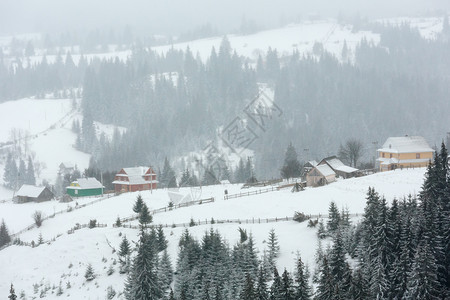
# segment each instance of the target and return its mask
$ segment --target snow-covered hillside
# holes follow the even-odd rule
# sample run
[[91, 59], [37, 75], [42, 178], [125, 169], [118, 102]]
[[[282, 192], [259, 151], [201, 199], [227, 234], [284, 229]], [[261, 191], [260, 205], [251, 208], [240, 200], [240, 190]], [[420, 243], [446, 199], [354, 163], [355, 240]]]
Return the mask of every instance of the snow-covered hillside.
[[[376, 174], [364, 177], [338, 181], [324, 187], [310, 188], [298, 193], [293, 193], [288, 189], [226, 200], [222, 199], [226, 188], [229, 194], [242, 193], [257, 189], [241, 189], [239, 185], [222, 185], [203, 187], [200, 194], [197, 189], [184, 188], [177, 191], [182, 194], [189, 194], [196, 199], [215, 197], [215, 202], [171, 210], [153, 215], [154, 224], [168, 224], [164, 231], [169, 241], [169, 252], [174, 263], [176, 259], [178, 241], [185, 227], [172, 228], [172, 224], [187, 223], [192, 219], [196, 221], [238, 219], [242, 220], [242, 223], [203, 225], [188, 228], [191, 233], [199, 239], [211, 227], [217, 229], [232, 245], [239, 240], [238, 227], [244, 228], [253, 235], [260, 255], [264, 249], [269, 230], [274, 227], [281, 246], [281, 255], [277, 262], [280, 269], [286, 268], [292, 272], [297, 251], [308, 264], [313, 267], [316, 244], [316, 229], [308, 228], [306, 222], [300, 224], [292, 221], [265, 223], [265, 218], [290, 217], [297, 211], [309, 214], [327, 214], [330, 201], [335, 201], [338, 207], [347, 207], [352, 214], [362, 214], [364, 209], [366, 193], [369, 186], [373, 187], [390, 201], [395, 197], [400, 198], [409, 194], [415, 194], [420, 191], [424, 176], [425, 169], [400, 170]], [[53, 285], [58, 286], [61, 280], [67, 297], [71, 299], [96, 299], [105, 297], [107, 287], [112, 284], [117, 291], [122, 289], [125, 276], [115, 273], [109, 277], [105, 273], [116, 257], [109, 245], [117, 248], [121, 238], [119, 234], [125, 234], [128, 238], [136, 240], [138, 231], [134, 229], [113, 228], [112, 225], [118, 216], [125, 217], [133, 215], [132, 207], [138, 193], [129, 193], [106, 199], [85, 207], [60, 214], [45, 221], [41, 227], [30, 230], [20, 235], [21, 240], [26, 242], [37, 241], [39, 234], [47, 241], [56, 238], [53, 242], [34, 248], [23, 246], [12, 246], [0, 251], [0, 260], [3, 270], [0, 274], [0, 294], [7, 294], [10, 282], [14, 283], [17, 292], [23, 290], [27, 296], [36, 296], [33, 292], [33, 284], [39, 284], [38, 295], [45, 286], [50, 287], [46, 294], [48, 299], [58, 298], [52, 292]], [[75, 208], [76, 203], [63, 204], [52, 201], [38, 204], [34, 203], [22, 204], [0, 203], [0, 219], [4, 218], [11, 231], [16, 232], [32, 223], [31, 214], [36, 210], [41, 210], [46, 215], [70, 207]], [[145, 191], [140, 193], [151, 210], [167, 206], [170, 199], [167, 190]], [[77, 224], [87, 224], [91, 218], [108, 225], [106, 228], [80, 229], [71, 234], [66, 232]], [[98, 276], [94, 282], [85, 283], [84, 274], [88, 262], [92, 264]], [[261, 218], [261, 224], [246, 224], [244, 219]], [[94, 201], [96, 199], [79, 199], [79, 205]], [[66, 291], [65, 285], [68, 280], [72, 287]]]
[[[14, 150], [17, 154], [19, 147], [24, 158], [31, 156], [35, 164], [36, 173], [39, 184], [44, 180], [54, 183], [61, 162], [70, 162], [77, 165], [79, 170], [83, 170], [88, 167], [90, 155], [79, 151], [75, 149], [76, 135], [71, 129], [74, 120], [82, 121], [82, 117], [77, 108], [79, 104], [70, 99], [35, 99], [30, 98], [0, 103], [0, 150], [2, 150], [2, 158], [0, 162], [0, 182], [3, 182], [4, 161], [8, 150]], [[110, 138], [117, 127], [122, 134], [127, 128], [95, 122], [95, 127], [98, 135], [103, 133]], [[9, 199], [12, 195], [12, 191], [0, 188], [0, 200]]]

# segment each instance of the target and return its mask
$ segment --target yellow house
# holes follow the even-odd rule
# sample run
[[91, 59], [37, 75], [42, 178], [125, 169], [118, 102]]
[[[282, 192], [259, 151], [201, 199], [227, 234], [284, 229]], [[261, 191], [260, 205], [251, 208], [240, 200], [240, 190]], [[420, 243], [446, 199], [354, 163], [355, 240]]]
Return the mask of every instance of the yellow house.
[[426, 167], [433, 158], [433, 154], [435, 151], [431, 148], [423, 137], [419, 136], [405, 136], [403, 137], [389, 137], [383, 145], [382, 148], [377, 150], [378, 154], [378, 159], [380, 171], [386, 171], [393, 170], [397, 168], [407, 168]]

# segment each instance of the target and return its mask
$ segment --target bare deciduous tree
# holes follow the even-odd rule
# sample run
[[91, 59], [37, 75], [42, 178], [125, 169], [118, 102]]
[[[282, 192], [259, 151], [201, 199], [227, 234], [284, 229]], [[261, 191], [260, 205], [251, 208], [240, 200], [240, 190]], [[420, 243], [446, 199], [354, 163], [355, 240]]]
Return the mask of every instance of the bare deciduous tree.
[[350, 165], [354, 167], [356, 167], [358, 161], [362, 155], [363, 146], [361, 141], [356, 139], [348, 139], [343, 147], [342, 143], [340, 146], [339, 153], [340, 160], [341, 159], [345, 161]]

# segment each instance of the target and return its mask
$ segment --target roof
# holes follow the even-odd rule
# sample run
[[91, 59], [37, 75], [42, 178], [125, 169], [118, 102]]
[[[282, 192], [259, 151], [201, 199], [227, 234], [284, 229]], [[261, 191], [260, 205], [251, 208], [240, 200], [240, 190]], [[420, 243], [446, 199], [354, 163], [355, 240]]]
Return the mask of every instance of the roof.
[[358, 171], [358, 169], [348, 166], [344, 166], [346, 165], [336, 168], [336, 170], [346, 173], [352, 173]]
[[62, 166], [68, 169], [71, 168], [75, 168], [75, 164], [74, 164], [71, 162], [63, 162], [60, 164], [60, 168]]
[[304, 165], [308, 164], [312, 166], [313, 167], [317, 166], [318, 164], [318, 162], [314, 160], [310, 160], [312, 161], [309, 161]]
[[318, 165], [314, 168], [316, 169], [324, 176], [326, 177], [331, 175], [335, 175], [335, 172], [326, 164], [322, 164], [324, 165]]
[[31, 185], [28, 185], [24, 184], [18, 191], [16, 195], [20, 197], [27, 197], [34, 198], [38, 198], [41, 194], [46, 188], [45, 186], [39, 187]]
[[428, 144], [424, 137], [418, 136], [405, 136], [403, 137], [389, 137], [383, 145], [382, 148], [378, 149], [379, 152], [396, 153], [406, 153], [427, 152], [435, 152]]
[[345, 166], [345, 164], [335, 156], [331, 156], [331, 157], [324, 158], [321, 162], [323, 162], [325, 161], [332, 169], [336, 170], [341, 167]]
[[80, 185], [78, 186], [70, 186], [66, 188], [75, 189], [89, 189], [104, 188], [104, 187], [96, 178], [92, 177], [88, 178], [80, 178], [73, 182], [74, 183]]
[[141, 167], [123, 168], [123, 171], [127, 174], [116, 174], [116, 176], [121, 176], [128, 177], [129, 181], [128, 182], [118, 181], [114, 181], [113, 184], [117, 183], [120, 184], [129, 184], [133, 185], [138, 184], [145, 184], [153, 182], [158, 182], [154, 180], [155, 181], [146, 180], [145, 181], [144, 176], [150, 169], [150, 173], [146, 175], [148, 175], [148, 177], [151, 173], [152, 175], [157, 174], [151, 169], [153, 168], [140, 166]]

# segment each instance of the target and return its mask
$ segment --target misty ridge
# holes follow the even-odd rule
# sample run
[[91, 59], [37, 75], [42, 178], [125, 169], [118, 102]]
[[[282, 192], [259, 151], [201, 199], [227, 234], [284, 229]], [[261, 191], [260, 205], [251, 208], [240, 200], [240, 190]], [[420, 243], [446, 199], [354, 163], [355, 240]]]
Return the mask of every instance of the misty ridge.
[[[284, 152], [291, 142], [297, 150], [300, 160], [305, 161], [338, 154], [340, 146], [350, 139], [360, 140], [363, 146], [362, 168], [373, 167], [376, 148], [389, 136], [422, 135], [433, 145], [438, 145], [448, 130], [450, 61], [448, 18], [444, 17], [445, 1], [422, 2], [418, 1], [378, 2], [377, 6], [359, 1], [345, 1], [337, 5], [323, 1], [313, 4], [301, 1], [226, 3], [220, 2], [212, 4], [206, 1], [164, 3], [139, 1], [125, 8], [117, 3], [97, 1], [90, 6], [82, 2], [59, 4], [44, 0], [38, 7], [28, 1], [7, 3], [10, 14], [3, 16], [1, 29], [11, 33], [40, 31], [42, 34], [15, 37], [2, 47], [0, 54], [0, 102], [34, 96], [45, 98], [49, 93], [64, 98], [81, 99], [83, 121], [72, 125], [77, 135], [76, 148], [92, 155], [90, 168], [113, 172], [125, 166], [150, 165], [161, 168], [165, 157], [172, 160], [179, 176], [187, 168], [196, 169], [199, 157], [190, 154], [201, 152], [211, 144], [225, 155], [237, 151], [243, 163], [251, 158], [257, 179], [269, 179], [278, 176]], [[337, 18], [336, 27], [350, 27], [352, 32], [370, 32], [380, 37], [378, 42], [364, 37], [354, 44], [343, 43], [338, 52], [330, 52], [325, 41], [318, 38], [309, 51], [278, 51], [276, 43], [250, 57], [238, 53], [227, 34], [249, 35], [295, 22], [316, 22], [329, 17]], [[425, 37], [407, 22], [374, 21], [379, 18], [418, 12], [426, 16], [435, 16], [440, 30], [433, 38]], [[220, 46], [209, 49], [206, 59], [188, 47], [182, 49], [173, 47], [164, 52], [155, 51], [152, 47], [220, 35]], [[238, 145], [250, 151], [233, 148], [223, 137], [225, 129], [233, 128], [236, 117], [251, 128], [251, 142]], [[276, 106], [270, 108], [264, 124], [252, 123], [247, 110], [262, 89]], [[127, 131], [114, 133], [111, 139], [96, 135], [93, 121], [125, 127]], [[225, 165], [232, 170], [237, 168], [237, 161], [227, 160]], [[19, 22], [10, 17], [16, 13], [29, 21]], [[89, 55], [93, 53], [112, 53], [106, 57]], [[122, 52], [130, 53], [126, 57], [114, 55]]]

